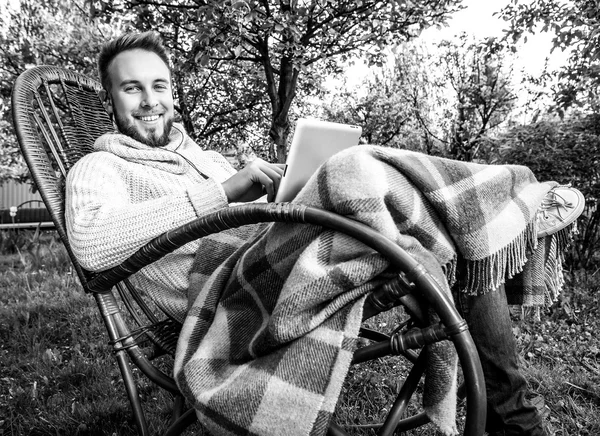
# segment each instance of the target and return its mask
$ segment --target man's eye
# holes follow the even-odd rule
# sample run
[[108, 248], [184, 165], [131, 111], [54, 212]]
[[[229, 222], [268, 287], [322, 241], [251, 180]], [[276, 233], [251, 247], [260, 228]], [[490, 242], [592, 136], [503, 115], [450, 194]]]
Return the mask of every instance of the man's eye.
[[130, 93], [137, 92], [141, 89], [139, 87], [135, 86], [130, 86], [125, 88], [125, 92]]
[[157, 84], [156, 86], [155, 84], [155, 89], [162, 91], [163, 91], [168, 89], [168, 86], [163, 84]]

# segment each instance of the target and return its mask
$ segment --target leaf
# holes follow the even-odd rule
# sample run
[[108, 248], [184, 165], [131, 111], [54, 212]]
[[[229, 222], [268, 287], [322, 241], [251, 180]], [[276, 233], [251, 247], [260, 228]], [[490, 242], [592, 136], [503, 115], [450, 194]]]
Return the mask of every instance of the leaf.
[[249, 10], [250, 10], [250, 8], [246, 1], [242, 0], [238, 0], [240, 1], [236, 1], [232, 6], [233, 9], [237, 9], [237, 10], [245, 8]]
[[208, 65], [210, 57], [208, 54], [204, 53], [198, 53], [195, 58], [196, 64], [197, 62], [200, 66], [205, 67]]

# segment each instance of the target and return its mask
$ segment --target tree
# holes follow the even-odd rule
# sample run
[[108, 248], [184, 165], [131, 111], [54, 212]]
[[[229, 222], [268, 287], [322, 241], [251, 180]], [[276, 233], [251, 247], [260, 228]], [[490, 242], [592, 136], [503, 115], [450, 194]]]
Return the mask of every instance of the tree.
[[512, 68], [505, 46], [498, 40], [490, 38], [478, 42], [470, 40], [464, 33], [456, 40], [445, 40], [427, 49], [413, 45], [402, 46], [396, 53], [393, 68], [383, 68], [379, 74], [374, 74], [362, 84], [358, 90], [342, 92], [326, 109], [327, 114], [341, 121], [357, 123], [363, 126], [367, 142], [397, 146], [420, 150], [430, 154], [439, 154], [462, 160], [485, 159], [486, 136], [494, 132], [508, 117], [515, 105], [516, 97], [511, 86]]
[[493, 37], [478, 42], [472, 41], [463, 33], [456, 41], [442, 41], [439, 46], [442, 52], [437, 65], [442, 74], [437, 85], [441, 87], [448, 85], [455, 97], [454, 116], [447, 128], [447, 140], [449, 154], [452, 158], [469, 161], [479, 157], [482, 138], [506, 120], [510, 112], [514, 108], [516, 97], [513, 92], [511, 82], [512, 68], [507, 57], [508, 52], [502, 42]]
[[433, 107], [440, 98], [431, 80], [431, 57], [423, 46], [415, 43], [407, 43], [392, 48], [388, 61], [382, 67], [371, 70], [369, 75], [351, 89], [345, 81], [339, 88], [329, 92], [324, 98], [323, 108], [327, 119], [349, 124], [355, 124], [363, 127], [363, 140], [367, 143], [422, 151], [428, 154], [439, 154], [439, 142], [436, 138], [437, 126], [432, 116], [434, 112]]
[[597, 113], [600, 105], [598, 90], [600, 83], [600, 15], [597, 2], [585, 0], [537, 0], [524, 4], [513, 1], [501, 11], [500, 16], [511, 25], [506, 36], [515, 44], [522, 39], [526, 40], [528, 34], [547, 32], [553, 34], [553, 50], [570, 51], [568, 63], [558, 71], [558, 86], [554, 93], [555, 109], [562, 117], [566, 109], [574, 107], [586, 107]]
[[318, 72], [337, 70], [337, 61], [344, 61], [354, 56], [366, 56], [372, 64], [381, 63], [382, 50], [388, 45], [413, 38], [424, 28], [436, 24], [444, 23], [451, 12], [455, 11], [461, 0], [427, 0], [419, 2], [360, 0], [206, 0], [202, 1], [102, 0], [102, 13], [131, 12], [133, 26], [139, 29], [158, 26], [172, 47], [180, 47], [188, 65], [187, 71], [239, 69], [250, 77], [260, 74], [262, 86], [248, 90], [251, 97], [237, 95], [241, 102], [261, 101], [256, 92], [267, 97], [269, 106], [268, 129], [272, 143], [268, 154], [284, 162], [287, 151], [287, 140], [290, 129], [289, 118], [294, 99], [301, 86], [300, 76], [309, 83]]

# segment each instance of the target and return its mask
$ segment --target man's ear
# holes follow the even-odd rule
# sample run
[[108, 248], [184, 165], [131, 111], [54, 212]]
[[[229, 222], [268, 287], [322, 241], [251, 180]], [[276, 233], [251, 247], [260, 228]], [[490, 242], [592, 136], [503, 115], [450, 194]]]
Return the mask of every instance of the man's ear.
[[104, 89], [103, 89], [99, 91], [99, 96], [104, 107], [106, 111], [109, 115], [113, 115], [113, 111], [112, 100], [109, 93]]

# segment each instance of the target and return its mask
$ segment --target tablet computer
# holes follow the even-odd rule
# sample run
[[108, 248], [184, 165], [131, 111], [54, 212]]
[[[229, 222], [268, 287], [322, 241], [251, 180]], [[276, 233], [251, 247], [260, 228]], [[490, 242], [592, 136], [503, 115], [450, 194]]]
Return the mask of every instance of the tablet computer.
[[286, 161], [286, 167], [275, 198], [275, 202], [290, 202], [304, 186], [313, 173], [330, 157], [341, 150], [357, 145], [362, 132], [361, 127], [318, 120], [302, 118], [298, 120], [292, 141]]

